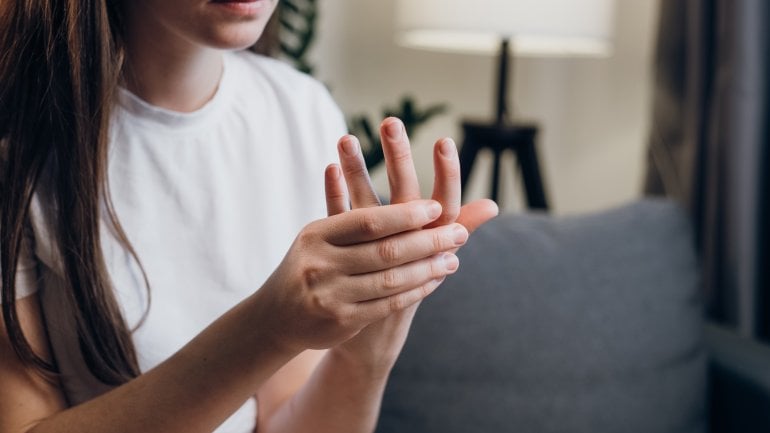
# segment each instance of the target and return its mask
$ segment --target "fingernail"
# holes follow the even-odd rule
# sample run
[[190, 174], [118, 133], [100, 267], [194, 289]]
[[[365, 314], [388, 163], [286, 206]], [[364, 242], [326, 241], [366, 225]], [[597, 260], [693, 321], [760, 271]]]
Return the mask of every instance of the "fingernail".
[[456, 146], [454, 142], [451, 138], [445, 138], [440, 145], [439, 150], [442, 156], [448, 159], [453, 158], [456, 153]]
[[443, 257], [444, 263], [446, 270], [452, 272], [458, 269], [459, 265], [459, 260], [456, 255], [450, 253], [446, 253]]
[[354, 137], [350, 136], [343, 139], [341, 145], [344, 153], [349, 156], [353, 156], [357, 155], [359, 147], [357, 141]]
[[393, 119], [385, 126], [385, 131], [389, 138], [393, 139], [397, 139], [401, 137], [402, 133], [402, 125], [399, 120]]
[[463, 245], [467, 241], [468, 237], [468, 232], [463, 226], [459, 224], [455, 224], [452, 230], [453, 232], [453, 239], [456, 245]]
[[437, 202], [434, 201], [429, 204], [427, 211], [428, 217], [432, 220], [437, 218], [441, 215], [442, 209], [441, 205]]

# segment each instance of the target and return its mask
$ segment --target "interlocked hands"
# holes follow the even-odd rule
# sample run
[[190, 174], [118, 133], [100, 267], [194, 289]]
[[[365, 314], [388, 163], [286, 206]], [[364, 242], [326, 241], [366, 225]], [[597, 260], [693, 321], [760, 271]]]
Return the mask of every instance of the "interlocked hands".
[[[340, 166], [330, 164], [325, 173], [326, 198], [329, 217], [309, 224], [300, 233], [281, 264], [258, 293], [273, 320], [270, 327], [278, 343], [294, 351], [325, 348], [356, 363], [387, 373], [400, 352], [418, 304], [438, 287], [446, 276], [456, 271], [460, 264], [454, 252], [467, 241], [468, 234], [497, 214], [497, 206], [489, 200], [480, 200], [461, 206], [460, 175], [459, 162], [455, 145], [451, 139], [438, 140], [434, 150], [435, 182], [431, 201], [421, 199], [408, 138], [399, 119], [389, 118], [382, 123], [381, 133], [391, 194], [391, 204], [382, 207], [373, 189], [355, 136], [345, 136], [339, 141]], [[352, 210], [348, 210], [348, 195]]]

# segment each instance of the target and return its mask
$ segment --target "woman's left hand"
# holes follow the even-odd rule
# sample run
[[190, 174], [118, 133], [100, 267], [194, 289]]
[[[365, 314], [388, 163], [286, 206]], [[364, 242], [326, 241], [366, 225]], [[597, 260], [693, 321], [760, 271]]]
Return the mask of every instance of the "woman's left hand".
[[[351, 339], [331, 349], [329, 355], [363, 368], [372, 374], [388, 375], [402, 348], [418, 305], [415, 305], [366, 327]], [[443, 214], [430, 227], [450, 224], [457, 222], [465, 226], [469, 233], [498, 214], [497, 204], [489, 200], [476, 200], [461, 207], [460, 164], [455, 144], [449, 137], [437, 141], [434, 147], [434, 162], [435, 178], [432, 198], [442, 204]], [[327, 210], [330, 216], [347, 211], [348, 192], [352, 208], [379, 206], [380, 202], [372, 186], [357, 139], [352, 136], [345, 136], [339, 141], [338, 148], [341, 166], [333, 164], [326, 168], [325, 179]], [[395, 204], [420, 199], [420, 189], [411, 154], [410, 144], [402, 122], [394, 117], [383, 120], [380, 130], [391, 196], [391, 203]], [[457, 261], [456, 257], [448, 253], [446, 260]]]

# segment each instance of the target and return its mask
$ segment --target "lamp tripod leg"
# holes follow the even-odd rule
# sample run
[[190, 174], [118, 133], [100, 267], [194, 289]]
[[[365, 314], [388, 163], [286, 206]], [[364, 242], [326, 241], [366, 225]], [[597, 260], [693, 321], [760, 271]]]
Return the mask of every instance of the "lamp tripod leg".
[[461, 173], [461, 187], [462, 191], [465, 191], [468, 179], [478, 154], [478, 148], [473, 143], [473, 142], [466, 137], [460, 150], [459, 157]]
[[539, 164], [536, 149], [533, 141], [529, 141], [517, 149], [517, 159], [519, 164], [527, 198], [529, 208], [534, 209], [548, 210], [548, 205], [540, 172]]
[[494, 153], [493, 170], [493, 175], [491, 181], [491, 199], [499, 204], [499, 188], [500, 184], [501, 162], [501, 151], [496, 149]]

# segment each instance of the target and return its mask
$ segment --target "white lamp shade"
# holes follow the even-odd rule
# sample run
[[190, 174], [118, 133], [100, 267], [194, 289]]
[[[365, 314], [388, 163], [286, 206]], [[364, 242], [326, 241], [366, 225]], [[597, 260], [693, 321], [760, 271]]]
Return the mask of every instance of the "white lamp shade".
[[611, 52], [612, 22], [614, 10], [614, 0], [396, 0], [397, 41], [403, 46], [443, 51], [490, 53], [499, 49], [501, 38], [510, 38], [513, 50], [517, 55], [532, 56], [608, 56]]

